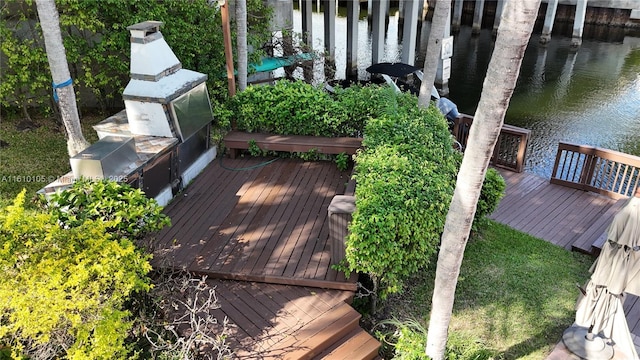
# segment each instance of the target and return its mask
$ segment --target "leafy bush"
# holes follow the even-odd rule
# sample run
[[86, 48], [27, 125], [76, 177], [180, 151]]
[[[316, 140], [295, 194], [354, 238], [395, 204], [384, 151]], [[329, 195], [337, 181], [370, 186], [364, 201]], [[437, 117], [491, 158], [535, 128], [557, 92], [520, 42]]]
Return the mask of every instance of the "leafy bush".
[[506, 186], [506, 184], [504, 179], [497, 170], [493, 168], [489, 168], [487, 171], [477, 206], [474, 222], [474, 230], [477, 230], [477, 226], [485, 221], [487, 216], [495, 211], [500, 201], [504, 197]]
[[392, 88], [374, 85], [335, 89], [335, 94], [331, 95], [322, 89], [299, 81], [281, 80], [273, 86], [250, 86], [229, 101], [225, 111], [218, 111], [220, 123], [229, 124], [234, 118], [238, 130], [242, 131], [292, 135], [305, 135], [335, 137], [362, 137], [368, 119], [378, 117], [391, 112], [395, 109], [389, 107], [388, 100], [394, 101], [395, 95]]
[[107, 230], [118, 236], [137, 240], [152, 232], [157, 231], [170, 224], [170, 219], [162, 213], [162, 207], [153, 199], [148, 199], [140, 189], [135, 189], [127, 184], [122, 184], [105, 179], [101, 180], [78, 179], [70, 188], [58, 193], [54, 193], [46, 206], [64, 227], [76, 227], [88, 220], [98, 220], [105, 223]]
[[334, 161], [335, 161], [337, 166], [340, 171], [346, 171], [349, 165], [349, 161], [350, 157], [347, 154], [343, 152], [344, 153], [337, 154]]
[[446, 122], [441, 114], [433, 107], [422, 109], [417, 106], [417, 99], [405, 94], [399, 94], [386, 105], [393, 110], [394, 115], [385, 115], [369, 121], [365, 130], [364, 149], [356, 155], [355, 177], [357, 182], [356, 193], [356, 208], [350, 228], [350, 234], [347, 240], [346, 257], [349, 266], [348, 270], [368, 273], [379, 287], [377, 292], [384, 298], [387, 294], [400, 291], [404, 279], [427, 265], [429, 260], [436, 251], [454, 188], [457, 164]]
[[388, 106], [389, 102], [393, 103], [395, 98], [394, 90], [387, 86], [370, 85], [366, 86], [355, 85], [345, 88], [336, 87], [333, 98], [336, 103], [332, 110], [332, 115], [327, 124], [338, 133], [349, 134], [348, 136], [355, 136], [362, 137], [366, 122], [371, 118], [376, 118], [389, 113], [393, 109]]
[[325, 136], [333, 136], [324, 125], [324, 120], [331, 115], [326, 111], [334, 105], [330, 95], [321, 89], [300, 81], [279, 81], [273, 86], [250, 86], [244, 91], [236, 95], [231, 101], [230, 106], [234, 111], [237, 128], [243, 131], [268, 133]]
[[147, 275], [151, 268], [148, 262], [149, 256], [138, 251], [131, 240], [109, 234], [107, 226], [99, 220], [88, 219], [74, 226], [62, 226], [55, 215], [39, 212], [29, 212], [24, 209], [25, 190], [16, 197], [13, 205], [0, 213], [0, 270], [3, 274], [0, 282], [0, 342], [13, 347], [13, 355], [16, 359], [22, 354], [32, 358], [107, 359], [125, 358], [130, 352], [125, 340], [130, 332], [132, 324], [124, 304], [132, 293], [139, 291], [147, 291], [150, 287]]

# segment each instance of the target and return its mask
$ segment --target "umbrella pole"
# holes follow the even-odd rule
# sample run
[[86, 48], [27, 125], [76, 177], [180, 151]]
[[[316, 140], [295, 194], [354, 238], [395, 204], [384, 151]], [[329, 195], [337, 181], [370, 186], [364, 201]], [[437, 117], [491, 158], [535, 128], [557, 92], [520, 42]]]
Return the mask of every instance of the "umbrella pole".
[[598, 335], [590, 332], [591, 329], [575, 325], [573, 325], [563, 332], [563, 342], [568, 350], [583, 359], [588, 360], [608, 360], [613, 358], [614, 352], [613, 347], [610, 342]]

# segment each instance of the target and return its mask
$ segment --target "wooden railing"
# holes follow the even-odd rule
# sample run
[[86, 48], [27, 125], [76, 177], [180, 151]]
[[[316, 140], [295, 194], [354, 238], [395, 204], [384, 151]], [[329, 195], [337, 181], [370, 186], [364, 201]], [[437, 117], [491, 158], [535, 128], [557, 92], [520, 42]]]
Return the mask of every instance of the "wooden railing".
[[560, 142], [551, 177], [550, 182], [578, 189], [600, 193], [615, 199], [625, 198], [633, 195], [640, 178], [640, 157], [626, 154], [616, 151], [589, 146], [572, 144]]
[[[505, 124], [502, 128], [491, 159], [491, 165], [503, 168], [517, 172], [523, 172], [528, 141], [530, 134], [530, 130], [510, 125]], [[461, 144], [463, 149], [466, 148], [470, 128], [474, 118], [465, 114], [461, 114], [454, 122], [453, 134], [457, 141]]]

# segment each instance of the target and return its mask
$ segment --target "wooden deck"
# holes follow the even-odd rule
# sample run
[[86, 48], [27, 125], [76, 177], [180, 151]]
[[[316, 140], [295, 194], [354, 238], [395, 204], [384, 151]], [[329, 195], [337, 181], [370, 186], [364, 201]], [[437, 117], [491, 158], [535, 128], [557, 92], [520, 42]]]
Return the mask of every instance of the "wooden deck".
[[[349, 172], [340, 172], [331, 162], [308, 162], [281, 159], [265, 166], [266, 159], [246, 158], [233, 159], [223, 158], [222, 162], [215, 161], [164, 210], [172, 219], [173, 225], [155, 236], [154, 266], [175, 266], [209, 276], [211, 285], [216, 286], [221, 305], [215, 314], [218, 319], [228, 318], [232, 326], [230, 342], [238, 358], [246, 359], [345, 358], [375, 358], [379, 343], [358, 326], [359, 315], [349, 305], [356, 288], [356, 276], [347, 277], [331, 268], [331, 250], [328, 243], [327, 209], [334, 195], [344, 193]], [[495, 220], [568, 249], [597, 254], [598, 241], [622, 203], [600, 195], [552, 184], [546, 179], [527, 173], [516, 173], [504, 170], [502, 174], [507, 182], [506, 196], [491, 217]], [[640, 334], [640, 302], [637, 297], [628, 297], [625, 306], [629, 326], [634, 334]], [[549, 359], [569, 359], [569, 357], [550, 357]], [[560, 349], [552, 356], [562, 356]]]
[[271, 163], [262, 158], [221, 159], [211, 164], [180, 194], [165, 208], [165, 212], [172, 220], [172, 226], [155, 235], [153, 265], [177, 267], [208, 276], [210, 285], [215, 286], [221, 307], [214, 314], [218, 320], [229, 319], [231, 326], [229, 341], [237, 359], [374, 359], [380, 343], [359, 327], [360, 314], [349, 306], [357, 287], [355, 274], [349, 278], [331, 268], [332, 262], [328, 238], [327, 209], [334, 195], [344, 193], [351, 172], [341, 172], [333, 162], [308, 162], [280, 159]]
[[[508, 171], [500, 171], [507, 183], [506, 195], [495, 212], [490, 216], [494, 220], [567, 249], [591, 254], [595, 257], [603, 243], [603, 234], [617, 212], [627, 200], [615, 200], [596, 193], [573, 189], [560, 185], [551, 184], [549, 180], [530, 173], [516, 173]], [[626, 295], [624, 307], [629, 328], [633, 335], [637, 350], [640, 352], [640, 300], [637, 296]], [[560, 342], [546, 360], [576, 360]], [[624, 355], [620, 354], [613, 359], [624, 359]]]
[[328, 240], [327, 209], [334, 195], [343, 193], [350, 173], [338, 171], [336, 165], [330, 162], [306, 162], [282, 159], [261, 167], [266, 160], [261, 158], [230, 159], [224, 158], [222, 163], [217, 161], [211, 165], [175, 200], [165, 208], [165, 213], [171, 218], [174, 225], [157, 235], [154, 257], [157, 265], [166, 262], [193, 272], [206, 274], [214, 278], [255, 281], [348, 290], [356, 290], [355, 276], [347, 280], [343, 273], [332, 270]]
[[518, 173], [502, 170], [501, 172], [507, 183], [506, 194], [496, 210], [490, 217], [499, 222], [521, 231], [545, 240], [569, 250], [579, 251], [595, 255], [599, 250], [592, 245], [596, 244], [625, 200], [616, 200], [594, 193], [570, 188], [560, 185], [551, 184], [548, 179], [529, 173]]

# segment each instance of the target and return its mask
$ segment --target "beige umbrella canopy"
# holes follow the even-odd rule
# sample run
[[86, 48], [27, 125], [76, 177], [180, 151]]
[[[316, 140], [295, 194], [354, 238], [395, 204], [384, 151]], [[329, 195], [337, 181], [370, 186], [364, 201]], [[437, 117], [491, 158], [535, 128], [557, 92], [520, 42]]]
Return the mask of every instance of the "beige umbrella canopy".
[[614, 347], [631, 359], [638, 359], [623, 310], [624, 293], [640, 295], [640, 196], [640, 192], [636, 192], [636, 196], [632, 197], [619, 213], [614, 218], [607, 231], [607, 240], [602, 249], [601, 253], [591, 268], [592, 275], [577, 303], [576, 320], [574, 325], [565, 331], [563, 339], [568, 349], [584, 359], [611, 359], [614, 354]]

